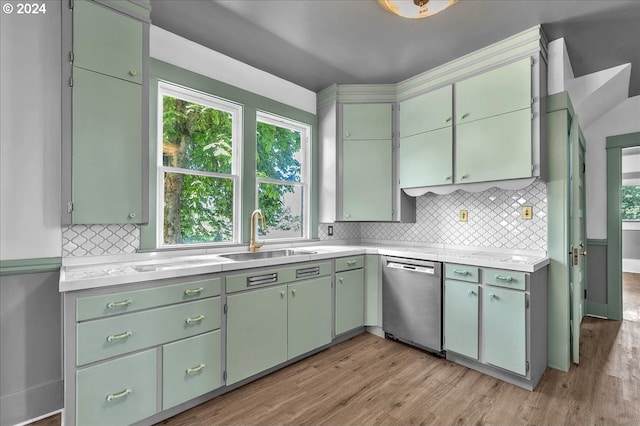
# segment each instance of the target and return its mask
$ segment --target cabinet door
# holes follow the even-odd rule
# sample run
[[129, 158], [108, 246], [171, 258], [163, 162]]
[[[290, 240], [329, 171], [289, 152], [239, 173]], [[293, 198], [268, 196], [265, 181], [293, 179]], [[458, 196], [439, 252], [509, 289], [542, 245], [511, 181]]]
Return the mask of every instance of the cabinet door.
[[400, 160], [399, 171], [401, 188], [406, 188], [436, 185], [451, 184], [453, 175], [452, 167], [453, 163], [453, 138], [451, 126], [442, 129], [436, 130], [400, 139]]
[[343, 105], [343, 124], [342, 128], [343, 132], [343, 140], [379, 140], [392, 139], [392, 104], [347, 104]]
[[474, 359], [478, 359], [478, 347], [479, 319], [478, 315], [479, 297], [479, 288], [477, 284], [473, 284], [446, 280], [445, 283], [444, 306], [444, 333], [445, 349], [461, 354]]
[[216, 389], [222, 385], [221, 370], [221, 336], [220, 329], [216, 331], [169, 344], [163, 346], [163, 410], [167, 409]]
[[79, 224], [106, 223], [139, 223], [142, 219], [142, 132], [142, 86], [78, 68], [74, 68], [73, 106], [72, 187], [73, 208], [72, 217], [73, 223]]
[[336, 335], [364, 325], [364, 272], [362, 268], [357, 270], [347, 271], [336, 274], [335, 315], [335, 331]]
[[227, 296], [227, 386], [279, 364], [287, 360], [287, 285], [282, 285]]
[[432, 130], [452, 126], [452, 103], [453, 99], [452, 94], [452, 86], [449, 85], [444, 87], [402, 102], [399, 111], [399, 123], [400, 137], [403, 138]]
[[344, 140], [343, 147], [342, 170], [342, 215], [339, 220], [352, 221], [392, 221], [392, 142], [390, 138], [386, 140]]
[[380, 256], [376, 254], [372, 254], [370, 255], [366, 255], [365, 276], [365, 325], [370, 326], [381, 326], [381, 322], [379, 316], [380, 294], [379, 290], [380, 276], [379, 272], [380, 262]]
[[509, 370], [521, 375], [526, 375], [527, 371], [526, 366], [527, 359], [526, 354], [526, 296], [524, 292], [503, 289], [492, 287], [486, 287], [483, 292], [482, 302], [483, 306], [483, 314], [482, 337], [484, 358], [487, 363]]
[[532, 177], [532, 169], [531, 109], [522, 110], [456, 126], [455, 177], [455, 183], [464, 183]]
[[530, 107], [532, 102], [531, 69], [532, 65], [531, 58], [528, 57], [459, 82], [455, 86], [455, 99], [457, 124], [460, 124], [514, 111]]
[[288, 285], [288, 360], [331, 342], [331, 277], [324, 277], [312, 280]]
[[143, 75], [142, 69], [143, 51], [143, 23], [102, 6], [97, 3], [84, 0], [75, 0], [73, 7], [73, 36], [74, 66], [133, 82], [141, 84]]

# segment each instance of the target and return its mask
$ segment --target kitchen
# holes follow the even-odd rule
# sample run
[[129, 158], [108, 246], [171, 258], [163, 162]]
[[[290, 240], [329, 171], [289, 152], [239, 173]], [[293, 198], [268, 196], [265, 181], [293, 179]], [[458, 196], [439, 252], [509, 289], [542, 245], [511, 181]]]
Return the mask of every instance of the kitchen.
[[[346, 243], [354, 243], [360, 251], [347, 251], [342, 253], [347, 257], [364, 255], [366, 259], [363, 268], [370, 267], [369, 258], [381, 260], [377, 254], [386, 254], [398, 255], [398, 246], [404, 247], [404, 259], [416, 244], [420, 247], [418, 255], [448, 264], [473, 266], [481, 255], [469, 253], [455, 254], [446, 251], [454, 246], [497, 247], [513, 251], [533, 248], [537, 251], [551, 250], [551, 238], [547, 241], [547, 223], [544, 215], [555, 214], [551, 210], [551, 202], [546, 199], [547, 184], [539, 180], [524, 188], [506, 189], [486, 189], [487, 192], [471, 192], [461, 191], [436, 195], [431, 192], [406, 199], [410, 209], [398, 212], [399, 215], [409, 211], [409, 219], [405, 221], [400, 218], [394, 223], [388, 223], [385, 219], [368, 222], [329, 218], [343, 212], [345, 206], [340, 206], [334, 201], [339, 199], [335, 193], [336, 186], [334, 181], [333, 205], [321, 199], [329, 192], [323, 191], [315, 192], [320, 199], [319, 211], [310, 215], [308, 229], [309, 234], [312, 238], [316, 236], [320, 239], [312, 241], [308, 248], [312, 251], [321, 251], [320, 242], [333, 246], [340, 246]], [[55, 69], [43, 80], [36, 68], [19, 68], [20, 72], [26, 72], [22, 77], [31, 83], [27, 85], [9, 84], [4, 80], [7, 74], [3, 65], [3, 132], [7, 131], [4, 118], [9, 110], [4, 102], [11, 90], [15, 90], [19, 87], [26, 87], [46, 100], [49, 106], [40, 113], [30, 117], [41, 126], [26, 125], [25, 118], [12, 118], [18, 122], [23, 122], [23, 130], [12, 129], [12, 133], [3, 134], [3, 175], [2, 184], [3, 204], [24, 205], [24, 209], [8, 212], [3, 208], [3, 255], [2, 260], [29, 259], [40, 259], [36, 264], [47, 279], [47, 288], [54, 286], [56, 294], [58, 289], [57, 273], [47, 273], [51, 269], [55, 270], [55, 258], [63, 257], [64, 266], [74, 266], [78, 269], [83, 265], [91, 262], [91, 255], [114, 256], [122, 262], [126, 259], [126, 254], [141, 248], [157, 247], [158, 234], [154, 232], [148, 233], [136, 225], [104, 226], [81, 224], [60, 227], [59, 223], [60, 209], [62, 205], [66, 207], [67, 203], [61, 201], [56, 192], [59, 188], [58, 183], [54, 185], [50, 182], [59, 182], [60, 169], [49, 158], [60, 158], [60, 147], [55, 142], [49, 143], [40, 142], [41, 146], [37, 151], [41, 157], [32, 157], [27, 167], [21, 166], [22, 171], [17, 175], [25, 178], [19, 180], [20, 185], [10, 184], [16, 180], [9, 181], [4, 173], [8, 168], [5, 158], [25, 158], [19, 148], [4, 143], [24, 131], [36, 132], [35, 140], [46, 141], [62, 131], [60, 123], [66, 122], [61, 116], [56, 119], [56, 115], [65, 114], [65, 109], [60, 113], [55, 105], [60, 99], [58, 82], [67, 80], [59, 73], [69, 72], [66, 67], [59, 71]], [[193, 74], [206, 75], [213, 69], [219, 72], [227, 71], [227, 76], [207, 76], [245, 90], [241, 95], [251, 98], [244, 102], [245, 130], [248, 125], [249, 109], [246, 105], [251, 105], [255, 109], [274, 113], [300, 122], [306, 120], [313, 125], [313, 116], [316, 110], [316, 101], [319, 105], [318, 117], [322, 110], [319, 103], [326, 102], [321, 106], [342, 104], [340, 96], [358, 96], [347, 92], [354, 87], [347, 85], [341, 85], [333, 89], [319, 93], [317, 99], [315, 92], [274, 77], [260, 73], [219, 54], [173, 34], [163, 28], [152, 26], [151, 31], [151, 77], [176, 76], [171, 81], [187, 87], [188, 79], [178, 80], [179, 76], [176, 70], [176, 62], [182, 68], [190, 70]], [[5, 48], [5, 39], [17, 43], [36, 43], [23, 45], [23, 50], [28, 51], [38, 48], [49, 64], [59, 62], [60, 41], [50, 35], [60, 31], [60, 21], [49, 17], [55, 14], [56, 7], [52, 4], [46, 17], [46, 25], [42, 25], [40, 21], [21, 21], [21, 25], [31, 25], [29, 32], [7, 33], [8, 14], [3, 15], [3, 55], [10, 51]], [[60, 326], [54, 329], [56, 313], [60, 319], [61, 312], [56, 312], [60, 307], [47, 303], [47, 290], [40, 289], [41, 293], [35, 293], [29, 297], [40, 296], [44, 298], [38, 306], [41, 314], [49, 314], [48, 318], [54, 318], [48, 329], [31, 325], [27, 335], [36, 337], [35, 341], [47, 342], [45, 347], [55, 347], [60, 344]], [[249, 243], [250, 225], [249, 216], [254, 207], [250, 201], [243, 207], [242, 220], [237, 221], [238, 230], [243, 236], [244, 244], [195, 254], [216, 255], [245, 250]], [[63, 356], [54, 354], [45, 360], [49, 369], [43, 373], [46, 378], [39, 383], [30, 382], [23, 389], [36, 387], [43, 383], [47, 383], [52, 394], [60, 393], [61, 382], [55, 376], [56, 364], [61, 365]], [[513, 208], [514, 222], [503, 225], [496, 221], [496, 211], [510, 204], [511, 197], [524, 201]], [[39, 346], [34, 346], [34, 340], [30, 337], [26, 340], [14, 331], [5, 328], [5, 306], [13, 306], [3, 304], [3, 335], [8, 336], [17, 336], [18, 341], [25, 341], [23, 350], [37, 352]], [[550, 42], [549, 53], [549, 74], [553, 74], [551, 67], [553, 58], [560, 58], [560, 67], [568, 65], [562, 61], [567, 54], [561, 43], [559, 49], [557, 43], [552, 45], [557, 49], [552, 49]], [[366, 93], [362, 96], [384, 98], [388, 99], [396, 95], [385, 91], [396, 90], [393, 83], [383, 87], [378, 87], [378, 92]], [[218, 83], [219, 90], [215, 95], [238, 102], [238, 90], [233, 90]], [[324, 254], [302, 255], [297, 259], [314, 262], [332, 258], [341, 259], [334, 252]], [[621, 120], [627, 127], [619, 126], [607, 136], [634, 132], [638, 130], [627, 126], [634, 124], [632, 120]], [[15, 275], [3, 275], [3, 290], [16, 287], [8, 287], [20, 277], [25, 278], [29, 274]], [[23, 419], [31, 419], [61, 408], [61, 399], [49, 402], [51, 409]], [[196, 265], [194, 271], [200, 274], [208, 272], [223, 271], [216, 266]], [[164, 279], [177, 276], [170, 269], [151, 275], [146, 275], [147, 279], [153, 277]], [[521, 217], [522, 206], [533, 206], [533, 218], [529, 220]], [[568, 364], [555, 366], [565, 370], [569, 369], [569, 352], [556, 355], [558, 359]], [[258, 249], [258, 253], [271, 251], [283, 246], [273, 242], [267, 242], [266, 246]], [[555, 80], [556, 88], [552, 91], [552, 80], [549, 80], [548, 93], [563, 92], [556, 87], [563, 86], [565, 81]], [[144, 263], [148, 266], [152, 264], [153, 251], [143, 250], [140, 256], [147, 256]], [[517, 242], [507, 226], [519, 229], [526, 226], [526, 232], [520, 232]], [[336, 126], [341, 118], [335, 113], [332, 121], [324, 121], [327, 126]], [[391, 245], [390, 252], [384, 252], [385, 249], [369, 245], [377, 243]], [[460, 210], [466, 210], [468, 215], [467, 222], [461, 222], [459, 216]], [[498, 268], [504, 264], [497, 265], [482, 262], [479, 267]], [[381, 316], [374, 317], [375, 308], [370, 308], [368, 312], [373, 316], [370, 320], [379, 322]], [[24, 189], [33, 194], [41, 194], [41, 196], [30, 198], [24, 198]], [[38, 175], [36, 179], [27, 175], [35, 170], [42, 170], [42, 176]], [[627, 111], [635, 112], [634, 103], [618, 113], [622, 115]], [[561, 330], [567, 335], [558, 337], [568, 346], [568, 330]], [[274, 99], [284, 106], [277, 110], [269, 99]], [[336, 264], [329, 275], [336, 278], [339, 272]], [[345, 179], [338, 176], [339, 170], [334, 163], [334, 170], [330, 170], [336, 178]], [[255, 78], [239, 78], [249, 72], [255, 72]], [[156, 257], [170, 256], [166, 250], [157, 252]], [[157, 188], [153, 186], [149, 198], [154, 201]], [[530, 249], [523, 252], [513, 252], [517, 256], [528, 256]], [[3, 302], [13, 295], [7, 290], [3, 295]], [[256, 179], [253, 170], [245, 167], [252, 179]], [[16, 266], [7, 262], [7, 267], [24, 268], [24, 264]], [[245, 162], [251, 160], [248, 150], [244, 155]], [[5, 378], [5, 364], [3, 363], [3, 383], [9, 383]], [[319, 148], [328, 147], [332, 142], [323, 142]], [[16, 389], [9, 388], [9, 393], [17, 397]], [[275, 263], [259, 263], [255, 265], [264, 266], [275, 265]], [[270, 124], [268, 117], [263, 117], [261, 123]], [[10, 58], [16, 62], [19, 58], [15, 52]], [[350, 269], [357, 270], [361, 267], [352, 268], [345, 264], [345, 272]], [[252, 93], [258, 93], [263, 97], [256, 100]], [[155, 202], [150, 202], [149, 209], [156, 209]], [[5, 410], [5, 393], [3, 389], [3, 414]], [[197, 82], [201, 78], [192, 75], [190, 79]], [[20, 99], [17, 94], [10, 98], [17, 102]], [[465, 2], [461, 2], [450, 9], [453, 11]], [[52, 264], [48, 264], [43, 259], [53, 259]], [[12, 174], [18, 173], [15, 167], [10, 169]], [[534, 261], [532, 269], [541, 267]], [[41, 40], [45, 40], [50, 44], [40, 45]], [[152, 157], [150, 168], [156, 167]], [[25, 241], [41, 241], [35, 245]], [[252, 200], [253, 196], [245, 194], [246, 199]], [[252, 136], [243, 129], [247, 139]], [[154, 180], [154, 173], [150, 173], [149, 179]], [[154, 132], [156, 127], [152, 125], [149, 131]], [[7, 63], [7, 57], [3, 56], [3, 64]], [[411, 211], [416, 216], [411, 222]], [[149, 120], [154, 120], [154, 114], [150, 114]], [[320, 178], [323, 182], [328, 181], [325, 176]], [[6, 424], [20, 423], [12, 420]], [[320, 131], [320, 138], [327, 133]], [[17, 32], [15, 24], [10, 28]], [[424, 254], [428, 251], [432, 252], [428, 257]], [[311, 132], [319, 131], [312, 126]], [[399, 193], [397, 198], [406, 198]], [[5, 337], [3, 336], [3, 349], [5, 346]], [[18, 78], [14, 71], [11, 76]], [[28, 226], [15, 226], [21, 223]], [[323, 172], [329, 168], [321, 167]], [[224, 89], [230, 94], [225, 96]], [[150, 86], [148, 90], [157, 90]], [[143, 274], [152, 274], [150, 270]], [[66, 332], [65, 338], [71, 338]], [[154, 102], [152, 95], [149, 102]], [[157, 142], [152, 137], [153, 145]], [[158, 215], [149, 214], [150, 218]], [[120, 284], [113, 280], [115, 286]], [[379, 7], [374, 3], [371, 7]], [[375, 290], [379, 289], [375, 286], [371, 286]], [[3, 351], [3, 359], [7, 359]], [[293, 112], [294, 109], [303, 112]], [[395, 173], [392, 168], [389, 173]], [[415, 205], [411, 206], [412, 199]], [[533, 270], [524, 272], [537, 272]], [[246, 170], [243, 177], [247, 176]]]

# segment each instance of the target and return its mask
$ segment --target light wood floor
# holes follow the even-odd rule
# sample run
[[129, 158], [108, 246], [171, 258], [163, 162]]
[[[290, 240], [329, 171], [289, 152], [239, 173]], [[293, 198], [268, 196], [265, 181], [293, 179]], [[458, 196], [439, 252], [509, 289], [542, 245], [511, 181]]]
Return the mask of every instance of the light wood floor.
[[[585, 425], [640, 425], [640, 274], [624, 273], [624, 321], [610, 321], [588, 317], [584, 319], [581, 330], [581, 364], [572, 366], [568, 374], [548, 368], [534, 393], [527, 391], [401, 344], [385, 340], [366, 333], [162, 422], [171, 426], [202, 425], [277, 425], [284, 424], [333, 425], [389, 424], [394, 425], [422, 424]], [[59, 417], [43, 421], [36, 426], [59, 426]]]

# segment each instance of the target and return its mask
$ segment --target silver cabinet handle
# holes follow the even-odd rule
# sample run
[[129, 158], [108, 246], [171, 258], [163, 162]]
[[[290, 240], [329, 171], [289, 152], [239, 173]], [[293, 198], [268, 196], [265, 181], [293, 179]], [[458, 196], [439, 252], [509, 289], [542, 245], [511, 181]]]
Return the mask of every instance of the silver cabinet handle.
[[465, 174], [461, 176], [461, 179], [465, 179], [469, 178], [469, 175], [467, 174]]
[[470, 114], [471, 113], [466, 113], [461, 116], [461, 120], [467, 118]]
[[253, 286], [271, 283], [277, 282], [278, 280], [278, 273], [270, 273], [272, 274], [268, 274], [257, 276], [248, 277], [247, 280], [247, 286]]
[[513, 279], [511, 276], [497, 275], [494, 277], [498, 280], [510, 282], [514, 280]]
[[113, 309], [115, 308], [127, 306], [132, 304], [134, 302], [130, 299], [127, 299], [127, 300], [116, 302], [111, 302], [107, 303], [106, 307], [109, 309]]
[[452, 121], [452, 117], [449, 117], [445, 119], [445, 123], [451, 122]]
[[347, 265], [349, 266], [353, 266], [356, 265], [357, 261], [355, 260], [349, 260], [348, 262], [347, 260]]
[[110, 402], [111, 401], [124, 397], [132, 393], [132, 389], [128, 388], [118, 393], [111, 394], [107, 395], [106, 400]]
[[192, 375], [204, 369], [207, 366], [204, 364], [199, 364], [198, 366], [191, 368], [187, 368], [186, 370], [186, 374]]
[[201, 321], [205, 319], [205, 316], [203, 315], [198, 315], [198, 316], [185, 319], [186, 324], [193, 324]]
[[450, 181], [452, 178], [452, 176], [447, 176], [445, 179], [445, 180]]
[[186, 289], [184, 292], [185, 295], [188, 296], [198, 295], [204, 291], [203, 287], [198, 287], [200, 288], [192, 289]]
[[471, 274], [468, 271], [464, 270], [459, 270], [457, 269], [453, 271], [456, 275], [457, 274], [465, 276]]
[[133, 335], [131, 331], [127, 331], [125, 332], [120, 334], [114, 335], [109, 335], [106, 340], [109, 342], [117, 341], [123, 339], [125, 339]]
[[295, 296], [296, 292], [296, 289], [292, 289], [292, 296], [296, 297]]

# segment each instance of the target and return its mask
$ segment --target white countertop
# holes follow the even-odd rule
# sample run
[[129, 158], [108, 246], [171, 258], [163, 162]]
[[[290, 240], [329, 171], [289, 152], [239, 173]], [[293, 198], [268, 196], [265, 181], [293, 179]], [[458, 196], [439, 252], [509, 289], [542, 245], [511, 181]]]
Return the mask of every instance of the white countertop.
[[[231, 271], [250, 268], [281, 265], [363, 254], [376, 254], [450, 263], [454, 263], [527, 272], [533, 272], [548, 264], [549, 260], [544, 253], [505, 249], [457, 247], [438, 245], [413, 245], [393, 243], [365, 243], [355, 245], [348, 244], [328, 245], [320, 244], [316, 245], [302, 244], [284, 246], [280, 245], [266, 246], [259, 250], [264, 251], [285, 248], [295, 248], [314, 253], [291, 256], [243, 261], [234, 261], [220, 256], [226, 253], [208, 253], [202, 250], [197, 250], [188, 255], [183, 252], [155, 252], [124, 255], [76, 258], [65, 258], [61, 269], [59, 291], [63, 292], [154, 280]], [[229, 249], [228, 253], [247, 252], [246, 248]]]

